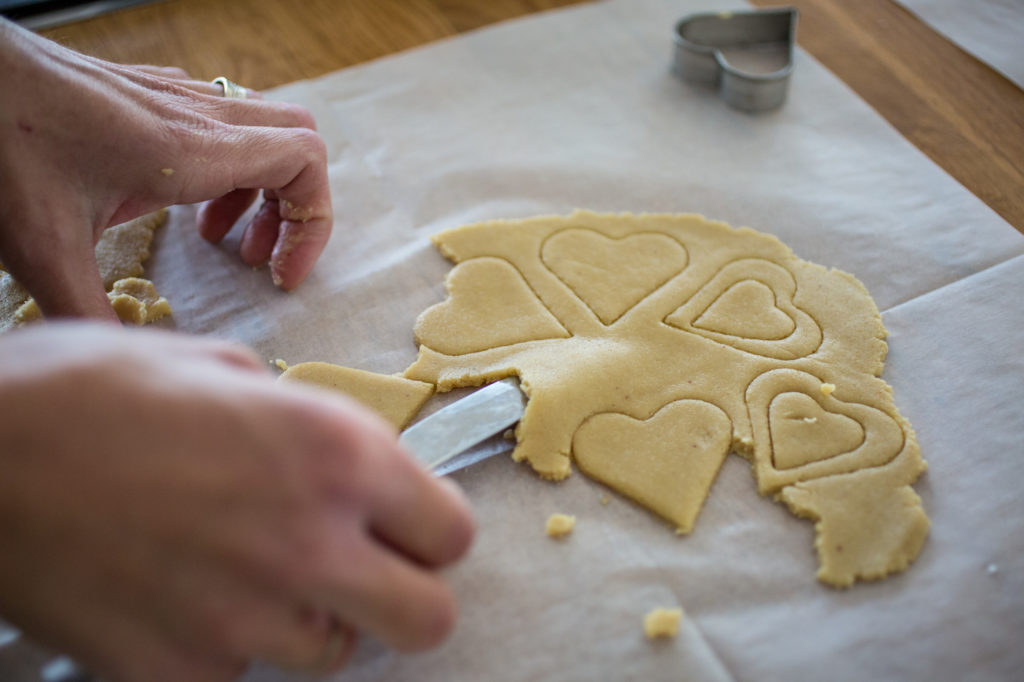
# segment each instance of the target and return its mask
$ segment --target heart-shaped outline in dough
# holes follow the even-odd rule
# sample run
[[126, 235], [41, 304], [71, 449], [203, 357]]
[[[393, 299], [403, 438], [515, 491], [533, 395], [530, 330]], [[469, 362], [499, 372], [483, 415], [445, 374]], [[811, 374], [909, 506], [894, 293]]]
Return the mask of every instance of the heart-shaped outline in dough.
[[803, 392], [782, 392], [769, 401], [768, 410], [769, 432], [772, 444], [771, 454], [773, 467], [778, 470], [787, 470], [854, 451], [866, 440], [863, 426], [856, 420], [844, 414], [827, 410], [815, 399]]
[[[900, 425], [892, 416], [873, 406], [860, 402], [838, 400], [833, 392], [825, 390], [822, 380], [808, 373], [793, 369], [775, 369], [764, 373], [753, 380], [746, 390], [746, 400], [754, 441], [754, 464], [759, 490], [764, 494], [777, 492], [781, 488], [792, 483], [884, 465], [894, 459], [903, 449], [905, 436]], [[863, 441], [855, 448], [847, 452], [833, 453], [809, 463], [781, 470], [774, 466], [773, 445], [769, 416], [771, 403], [780, 393], [804, 393], [827, 412], [843, 415], [859, 423], [864, 433]], [[844, 386], [840, 383], [834, 391], [842, 393]]]
[[547, 269], [569, 288], [605, 325], [614, 324], [627, 312], [685, 269], [688, 264], [689, 256], [686, 248], [671, 236], [660, 232], [640, 232], [617, 238], [589, 228], [570, 228], [556, 232], [545, 239], [541, 247], [541, 259]]
[[[724, 266], [687, 301], [664, 319], [666, 324], [742, 351], [775, 359], [790, 360], [813, 354], [820, 346], [823, 338], [821, 328], [811, 316], [792, 302], [797, 290], [796, 278], [786, 268], [767, 260], [758, 258], [749, 258], [731, 262]], [[776, 306], [796, 323], [793, 332], [784, 338], [776, 340], [749, 338], [721, 333], [696, 326], [695, 321], [702, 317], [732, 286], [744, 281], [753, 281], [766, 286], [773, 292]]]
[[[684, 399], [668, 403], [644, 421], [621, 413], [601, 413], [593, 415], [583, 422], [573, 437], [573, 458], [583, 473], [623, 494], [672, 523], [683, 533], [690, 532], [730, 447], [732, 439], [732, 422], [722, 409], [704, 400]], [[665, 443], [673, 443], [675, 448], [666, 448]]]
[[[766, 341], [777, 341], [786, 338], [796, 330], [796, 323], [791, 316], [778, 307], [774, 291], [767, 285], [759, 281], [747, 279], [732, 284], [701, 313], [693, 322], [693, 327], [720, 334]], [[760, 330], [745, 337], [736, 326], [737, 322], [749, 328], [760, 325]]]
[[[416, 342], [445, 355], [462, 355], [526, 342], [571, 336], [541, 301], [519, 271], [509, 261], [494, 257], [480, 257], [464, 261], [451, 269], [445, 282], [449, 297], [425, 310], [416, 321], [414, 332]], [[459, 334], [450, 334], [453, 328], [461, 330]]]

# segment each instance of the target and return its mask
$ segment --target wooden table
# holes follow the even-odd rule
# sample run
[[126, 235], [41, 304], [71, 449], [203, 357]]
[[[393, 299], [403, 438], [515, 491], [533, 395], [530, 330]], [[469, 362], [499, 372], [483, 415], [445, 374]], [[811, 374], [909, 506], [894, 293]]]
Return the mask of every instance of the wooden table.
[[[583, 0], [245, 0], [167, 0], [44, 31], [45, 35], [90, 54], [118, 62], [178, 65], [204, 81], [222, 74], [257, 90], [312, 77], [509, 18], [576, 3]], [[898, 131], [1024, 234], [1024, 90], [949, 42], [890, 0], [791, 0], [801, 11], [798, 42], [884, 116]], [[768, 0], [752, 0], [756, 6], [779, 4]]]

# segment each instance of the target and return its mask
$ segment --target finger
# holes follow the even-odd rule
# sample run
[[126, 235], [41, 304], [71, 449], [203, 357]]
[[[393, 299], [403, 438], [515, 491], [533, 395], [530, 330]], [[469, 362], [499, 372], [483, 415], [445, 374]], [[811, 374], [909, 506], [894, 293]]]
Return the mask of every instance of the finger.
[[253, 267], [266, 263], [270, 258], [280, 230], [279, 201], [265, 201], [244, 230], [239, 249], [243, 262]]
[[273, 191], [278, 199], [278, 225], [276, 240], [270, 259], [271, 273], [276, 284], [287, 290], [297, 287], [308, 275], [327, 242], [333, 225], [333, 217], [326, 162], [326, 147], [317, 132], [304, 128], [234, 127], [208, 141], [214, 158], [222, 159], [220, 166], [232, 169], [218, 189], [218, 180], [212, 176], [205, 181], [179, 184], [175, 203], [192, 203], [209, 199], [211, 194], [217, 196], [241, 187], [260, 188]]
[[461, 491], [451, 482], [436, 478], [416, 464], [410, 456], [390, 459], [388, 466], [391, 470], [380, 476], [389, 483], [377, 487], [370, 503], [370, 527], [375, 535], [397, 551], [427, 566], [439, 567], [457, 560], [469, 549], [474, 533], [474, 525], [468, 503]]
[[130, 65], [127, 67], [147, 74], [175, 80], [191, 80], [189, 73], [180, 67], [170, 66], [160, 66], [144, 64], [139, 64], [135, 65]]
[[323, 593], [316, 595], [317, 603], [321, 603], [358, 629], [367, 631], [399, 650], [414, 651], [436, 646], [449, 634], [454, 625], [456, 614], [455, 601], [448, 587], [439, 575], [410, 563], [368, 537], [349, 534], [347, 539], [341, 536], [334, 546], [334, 554], [323, 567], [324, 574], [315, 578]]
[[288, 220], [282, 221], [270, 259], [270, 266], [272, 278], [275, 284], [287, 291], [294, 289], [306, 279], [325, 247], [330, 235], [333, 222], [329, 219], [320, 219], [310, 222], [300, 222]]
[[212, 243], [219, 243], [258, 196], [259, 190], [246, 188], [231, 191], [222, 196], [204, 203], [198, 211], [197, 222], [199, 233], [202, 238]]
[[316, 131], [316, 120], [306, 107], [292, 103], [276, 101], [216, 97], [211, 100], [205, 100], [197, 106], [208, 115], [229, 124], [244, 126], [288, 128], [305, 128]]

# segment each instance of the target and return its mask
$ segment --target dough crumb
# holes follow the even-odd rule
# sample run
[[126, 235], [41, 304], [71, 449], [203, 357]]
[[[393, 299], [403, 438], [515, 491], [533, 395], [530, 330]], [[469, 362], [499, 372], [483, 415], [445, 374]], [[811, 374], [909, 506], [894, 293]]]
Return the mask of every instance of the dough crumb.
[[290, 368], [286, 361], [280, 358], [275, 359], [271, 362], [279, 369], [283, 371], [286, 371]]
[[555, 513], [548, 517], [546, 524], [546, 533], [549, 537], [556, 538], [561, 538], [571, 533], [575, 525], [575, 516], [558, 513]]
[[608, 505], [610, 502], [610, 498], [606, 495], [605, 495], [601, 497], [600, 502], [603, 505]]
[[161, 172], [164, 176], [168, 176], [172, 175], [175, 171], [171, 168], [163, 168], [162, 167]]
[[820, 387], [821, 393], [826, 396], [830, 396], [834, 391], [836, 387], [835, 384], [829, 383], [822, 383]]
[[644, 619], [644, 632], [648, 639], [664, 638], [677, 636], [683, 613], [682, 608], [655, 608], [648, 613]]

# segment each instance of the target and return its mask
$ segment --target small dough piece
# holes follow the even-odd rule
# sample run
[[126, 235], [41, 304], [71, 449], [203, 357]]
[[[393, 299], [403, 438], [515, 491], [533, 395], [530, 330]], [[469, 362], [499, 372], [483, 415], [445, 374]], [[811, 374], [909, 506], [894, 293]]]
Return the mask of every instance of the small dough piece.
[[28, 291], [21, 285], [7, 272], [0, 270], [0, 332], [4, 331], [15, 323], [15, 314], [29, 297]]
[[151, 281], [135, 277], [130, 277], [115, 282], [108, 296], [114, 311], [122, 322], [137, 325], [149, 324], [170, 315], [172, 311], [169, 302], [158, 294], [154, 285]]
[[342, 392], [373, 410], [399, 430], [403, 429], [419, 411], [435, 390], [431, 384], [404, 378], [400, 376], [379, 374], [322, 362], [307, 362], [290, 366], [277, 380], [288, 382], [295, 381]]
[[556, 513], [549, 516], [546, 522], [546, 535], [552, 538], [561, 538], [566, 536], [572, 532], [574, 528], [576, 520], [576, 516]]
[[[484, 384], [515, 374], [530, 400], [516, 429], [514, 460], [527, 462], [543, 479], [562, 480], [573, 466], [667, 520], [683, 535], [690, 531], [729, 451], [750, 460], [759, 493], [783, 501], [796, 516], [815, 520], [822, 581], [837, 587], [903, 570], [919, 552], [927, 532], [927, 518], [910, 485], [925, 468], [914, 431], [895, 407], [891, 388], [880, 378], [887, 349], [881, 315], [866, 288], [851, 275], [802, 260], [774, 236], [692, 215], [577, 213], [481, 223], [444, 231], [433, 238], [440, 251], [456, 264], [446, 282], [449, 298], [423, 312], [414, 326], [420, 353], [404, 376], [435, 384], [439, 391]], [[832, 394], [836, 385], [842, 385], [842, 401]]]
[[42, 319], [42, 314], [40, 309], [34, 298], [28, 298], [15, 312], [13, 316], [11, 326], [19, 326], [37, 321]]
[[644, 622], [644, 632], [648, 639], [666, 638], [675, 637], [678, 632], [683, 613], [682, 608], [655, 608], [645, 615]]

